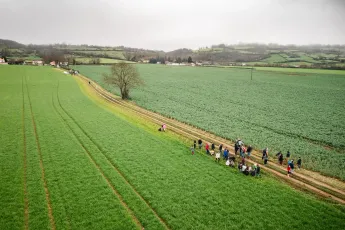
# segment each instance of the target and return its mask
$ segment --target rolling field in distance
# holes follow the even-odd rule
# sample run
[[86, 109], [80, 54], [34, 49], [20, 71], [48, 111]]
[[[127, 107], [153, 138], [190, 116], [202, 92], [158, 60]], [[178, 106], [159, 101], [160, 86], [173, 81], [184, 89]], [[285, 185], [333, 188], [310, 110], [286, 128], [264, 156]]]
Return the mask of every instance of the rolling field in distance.
[[266, 175], [260, 178], [247, 177], [233, 169], [218, 164], [203, 154], [190, 155], [189, 146], [170, 133], [158, 133], [156, 126], [134, 116], [126, 117], [126, 111], [110, 105], [90, 92], [88, 86], [77, 79], [48, 67], [10, 66], [0, 66], [0, 130], [4, 135], [0, 135], [0, 166], [1, 170], [0, 209], [0, 229], [89, 229], [175, 229], [227, 229], [231, 228], [252, 229], [281, 229], [292, 228], [315, 229], [344, 229], [345, 210], [340, 206], [321, 201], [312, 196], [295, 190]]
[[[235, 140], [238, 136], [247, 144], [252, 144], [256, 149], [270, 148], [271, 156], [281, 150], [285, 154], [289, 149], [292, 153], [292, 158], [302, 157], [304, 167], [332, 176], [345, 179], [345, 130], [344, 121], [345, 103], [343, 99], [345, 94], [345, 71], [269, 68], [259, 68], [253, 72], [253, 80], [250, 80], [250, 70], [235, 68], [208, 68], [174, 67], [159, 65], [136, 65], [142, 77], [146, 82], [146, 86], [132, 92], [132, 99], [140, 106], [180, 120], [212, 132], [220, 136]], [[109, 67], [101, 66], [76, 66], [82, 74], [96, 81], [110, 91], [117, 94], [117, 90], [104, 84], [102, 73], [109, 71]]]

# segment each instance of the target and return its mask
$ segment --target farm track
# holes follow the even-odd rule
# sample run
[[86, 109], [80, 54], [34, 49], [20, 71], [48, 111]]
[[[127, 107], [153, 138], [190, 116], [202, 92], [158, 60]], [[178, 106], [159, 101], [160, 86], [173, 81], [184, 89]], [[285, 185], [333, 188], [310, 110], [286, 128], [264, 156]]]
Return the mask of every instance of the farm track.
[[[218, 145], [222, 143], [224, 147], [228, 147], [232, 151], [231, 154], [234, 155], [234, 150], [232, 142], [223, 138], [218, 137], [203, 130], [196, 128], [173, 119], [164, 117], [156, 113], [148, 111], [135, 105], [117, 99], [111, 94], [98, 85], [98, 84], [83, 76], [79, 75], [85, 82], [92, 82], [91, 87], [103, 98], [124, 108], [132, 111], [142, 117], [146, 118], [159, 125], [166, 123], [169, 127], [170, 130], [178, 134], [193, 140], [201, 139], [206, 142], [212, 142]], [[300, 173], [295, 172], [293, 178], [288, 178], [286, 175], [286, 169], [274, 162], [270, 162], [267, 166], [262, 165], [262, 168], [288, 183], [298, 188], [305, 189], [323, 197], [329, 198], [341, 204], [345, 204], [345, 191], [337, 188], [326, 183], [321, 182]], [[262, 163], [261, 157], [259, 152], [256, 151], [252, 153], [252, 159], [247, 161], [251, 163]]]
[[[59, 98], [58, 93], [57, 96], [58, 103], [60, 107], [69, 118], [74, 122], [87, 138], [91, 141], [101, 154], [105, 157], [107, 161], [112, 167], [120, 176], [123, 180], [132, 190], [139, 198], [139, 199], [143, 201], [152, 212], [157, 219], [161, 222], [165, 229], [170, 229], [165, 221], [158, 214], [155, 210], [144, 197], [141, 196], [141, 195], [135, 188], [128, 180], [125, 176], [118, 168], [104, 151], [102, 147], [84, 130], [76, 120], [62, 105]], [[54, 107], [55, 109], [55, 104]]]
[[43, 159], [40, 144], [35, 121], [34, 115], [33, 113], [31, 100], [28, 86], [26, 76], [25, 78], [26, 86], [29, 103], [29, 104], [34, 132], [36, 141], [37, 149], [39, 155], [41, 172], [42, 172], [42, 178], [44, 185], [44, 187], [46, 198], [48, 209], [48, 214], [51, 226], [51, 229], [54, 230], [56, 229], [55, 221], [54, 219], [52, 207], [50, 198], [50, 194], [48, 189], [47, 182], [45, 174], [45, 168], [44, 170]]
[[24, 84], [24, 77], [22, 77], [22, 121], [23, 141], [23, 177], [24, 197], [24, 226], [25, 230], [29, 229], [29, 206], [27, 188], [27, 149], [25, 127], [25, 113]]
[[119, 200], [121, 204], [126, 210], [130, 215], [132, 219], [135, 223], [139, 229], [144, 229], [143, 225], [141, 223], [135, 215], [134, 213], [125, 202], [123, 198], [119, 192], [118, 192], [109, 179], [104, 173], [103, 171], [92, 156], [88, 149], [86, 147], [82, 142], [82, 141], [75, 132], [64, 117], [63, 116], [58, 110], [55, 105], [52, 97], [53, 108], [54, 106], [55, 111], [60, 117], [63, 121], [66, 126], [77, 140], [89, 159], [97, 169], [106, 181], [108, 185]]

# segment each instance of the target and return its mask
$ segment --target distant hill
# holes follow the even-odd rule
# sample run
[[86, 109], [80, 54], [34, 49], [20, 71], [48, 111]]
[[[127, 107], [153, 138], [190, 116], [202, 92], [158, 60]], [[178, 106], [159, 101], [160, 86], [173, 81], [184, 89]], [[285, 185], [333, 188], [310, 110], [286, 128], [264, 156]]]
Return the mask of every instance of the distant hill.
[[0, 49], [8, 48], [9, 49], [16, 49], [25, 48], [26, 46], [22, 44], [15, 41], [10, 40], [0, 39]]
[[58, 53], [59, 57], [71, 60], [76, 64], [93, 64], [97, 63], [108, 64], [117, 62], [122, 60], [126, 61], [135, 62], [141, 61], [146, 62], [150, 59], [154, 59], [160, 62], [168, 61], [173, 62], [180, 61], [185, 62], [190, 57], [195, 61], [213, 65], [247, 65], [272, 66], [315, 67], [330, 68], [345, 67], [345, 45], [307, 45], [303, 46], [271, 44], [260, 44], [256, 43], [228, 45], [224, 44], [213, 45], [209, 47], [202, 47], [196, 50], [183, 48], [167, 52], [159, 50], [149, 50], [145, 49], [120, 46], [97, 46], [84, 44], [78, 45], [59, 44], [41, 45], [25, 45], [12, 40], [0, 39], [0, 55], [15, 59], [34, 59], [52, 56], [52, 53]]

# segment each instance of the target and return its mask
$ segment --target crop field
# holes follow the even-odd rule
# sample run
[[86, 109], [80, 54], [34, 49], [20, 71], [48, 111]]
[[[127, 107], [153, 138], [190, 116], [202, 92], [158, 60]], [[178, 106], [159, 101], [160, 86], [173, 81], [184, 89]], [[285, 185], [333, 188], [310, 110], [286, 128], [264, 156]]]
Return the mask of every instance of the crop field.
[[[344, 97], [345, 93], [345, 72], [341, 71], [285, 69], [281, 68], [259, 68], [253, 72], [253, 80], [250, 80], [250, 70], [235, 68], [209, 68], [173, 67], [158, 65], [138, 65], [137, 67], [142, 77], [146, 82], [146, 86], [132, 92], [132, 99], [139, 105], [143, 107], [177, 119], [212, 132], [220, 136], [233, 140], [239, 137], [247, 144], [251, 144], [258, 150], [269, 147], [272, 156], [280, 150], [285, 154], [289, 149], [294, 159], [302, 157], [304, 167], [319, 172], [323, 174], [345, 179], [345, 125], [344, 121], [345, 105]], [[115, 89], [105, 85], [102, 79], [102, 73], [109, 71], [109, 67], [93, 66], [78, 66], [81, 73], [93, 79], [112, 92], [118, 93]]]
[[47, 67], [13, 66], [0, 66], [0, 133], [0, 183], [0, 229], [143, 229], [247, 229], [284, 229], [288, 228], [319, 229], [344, 229], [345, 209], [341, 206], [322, 201], [312, 196], [295, 190], [264, 174], [261, 178], [246, 177], [233, 169], [218, 164], [200, 152], [193, 156], [189, 152], [188, 145], [172, 134], [155, 132], [157, 127], [116, 107], [112, 106], [90, 92], [88, 86], [77, 79]]

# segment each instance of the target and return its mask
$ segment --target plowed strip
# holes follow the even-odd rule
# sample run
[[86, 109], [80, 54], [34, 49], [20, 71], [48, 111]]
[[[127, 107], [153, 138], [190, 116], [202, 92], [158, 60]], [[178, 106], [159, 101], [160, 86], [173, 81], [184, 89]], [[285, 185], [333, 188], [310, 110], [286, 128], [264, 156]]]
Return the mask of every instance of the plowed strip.
[[165, 229], [169, 229], [168, 225], [167, 224], [158, 214], [154, 209], [148, 202], [149, 201], [145, 200], [129, 181], [127, 179], [124, 175], [116, 166], [108, 156], [104, 152], [104, 151], [100, 145], [96, 143], [93, 139], [78, 123], [65, 109], [62, 105], [59, 98], [59, 94], [57, 92], [57, 95], [58, 103], [60, 107], [64, 112], [79, 128], [88, 138], [102, 154], [107, 160], [111, 165], [114, 170], [119, 174], [127, 185], [129, 185], [134, 192], [148, 207], [165, 228]]
[[96, 162], [89, 151], [87, 149], [84, 145], [81, 140], [76, 134], [75, 132], [62, 115], [58, 110], [55, 105], [53, 99], [53, 106], [55, 110], [63, 121], [65, 125], [66, 125], [73, 135], [77, 140], [89, 159], [91, 161], [101, 174], [102, 176], [106, 181], [108, 185], [112, 190], [114, 194], [118, 197], [119, 200], [122, 205], [130, 215], [136, 224], [139, 229], [144, 229], [143, 225], [142, 225], [138, 219], [134, 214], [134, 213], [128, 206], [125, 202], [123, 198], [120, 194], [115, 188], [110, 181], [105, 175], [101, 168], [100, 167]]
[[29, 217], [29, 211], [27, 187], [27, 153], [26, 142], [25, 123], [25, 109], [24, 90], [24, 78], [22, 78], [22, 103], [23, 101], [22, 108], [22, 121], [23, 141], [23, 163], [24, 167], [23, 172], [23, 176], [24, 186], [23, 184], [24, 190], [24, 226], [26, 230], [29, 229], [29, 221], [28, 223]]
[[56, 229], [51, 202], [50, 198], [50, 194], [48, 188], [46, 179], [45, 175], [45, 171], [42, 158], [42, 154], [36, 125], [34, 116], [32, 108], [31, 100], [28, 86], [27, 81], [27, 80], [25, 77], [27, 91], [29, 102], [30, 109], [33, 127], [34, 129], [35, 139], [36, 137], [37, 150], [39, 154], [40, 162], [39, 161], [42, 174], [42, 178], [44, 185], [44, 189], [46, 196], [47, 205], [48, 209], [48, 214], [51, 226], [51, 229], [54, 230]]

